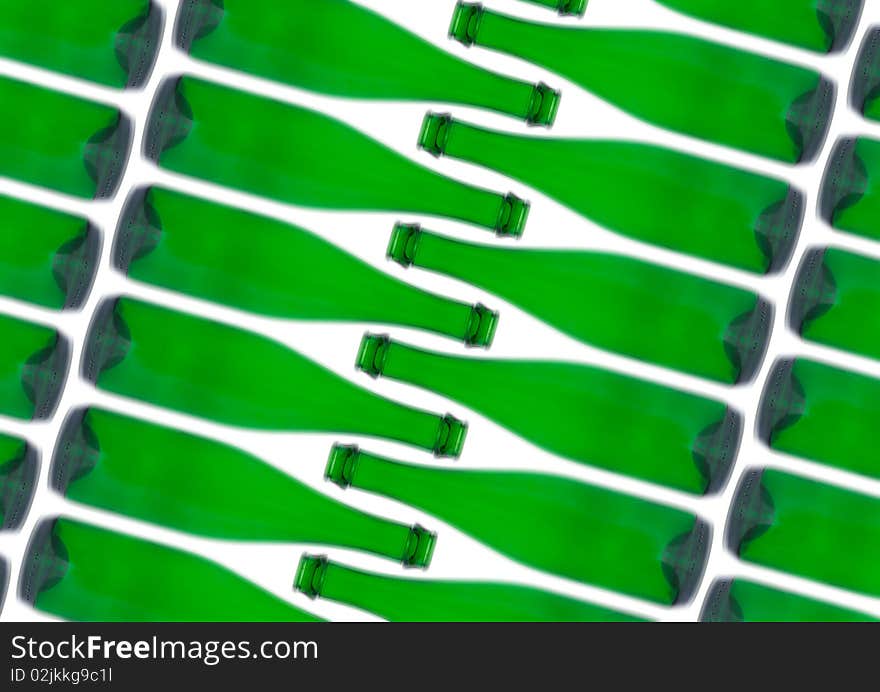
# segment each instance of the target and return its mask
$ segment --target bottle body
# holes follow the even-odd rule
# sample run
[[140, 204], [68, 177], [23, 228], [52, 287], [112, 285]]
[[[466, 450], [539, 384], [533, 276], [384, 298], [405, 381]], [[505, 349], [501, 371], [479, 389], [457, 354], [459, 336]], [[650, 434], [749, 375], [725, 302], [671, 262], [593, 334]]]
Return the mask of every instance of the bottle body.
[[370, 333], [363, 338], [356, 366], [374, 377], [381, 375], [427, 388], [465, 404], [540, 447], [568, 458], [699, 495], [713, 492], [724, 486], [737, 451], [742, 427], [740, 415], [722, 403], [594, 367], [564, 362], [467, 359], [417, 349]]
[[108, 3], [97, 0], [87, 0], [74, 3], [59, 3], [48, 8], [35, 3], [24, 3], [13, 0], [1, 0], [0, 5], [0, 53], [4, 56], [114, 87], [141, 87], [147, 80], [159, 48], [163, 23], [161, 9], [149, 0], [118, 0]]
[[864, 0], [780, 0], [771, 4], [760, 0], [739, 0], [735, 3], [718, 3], [711, 0], [657, 0], [662, 4], [677, 11], [711, 22], [818, 52], [836, 52], [846, 49], [857, 26]]
[[880, 360], [880, 322], [875, 318], [880, 312], [880, 261], [835, 248], [824, 247], [811, 249], [804, 257], [795, 279], [789, 304], [788, 320], [791, 328], [806, 339]]
[[492, 109], [536, 124], [551, 125], [558, 106], [559, 94], [544, 85], [533, 85], [493, 73], [461, 60], [413, 34], [380, 15], [347, 0], [325, 0], [319, 3], [294, 0], [281, 4], [265, 0], [225, 0], [220, 8], [211, 0], [187, 0], [181, 6], [175, 28], [176, 45], [197, 58], [311, 90], [345, 97], [375, 99], [444, 101]]
[[830, 123], [834, 105], [834, 83], [815, 71], [690, 36], [658, 31], [598, 28], [578, 29], [531, 23], [486, 10], [480, 5], [458, 1], [449, 34], [466, 45], [475, 44], [508, 53], [540, 65], [570, 79], [601, 98], [639, 118], [671, 130], [787, 162], [811, 161], [818, 154]]
[[67, 620], [110, 622], [310, 622], [318, 619], [260, 588], [216, 563], [187, 552], [63, 517], [42, 520], [34, 530], [22, 565], [19, 592], [21, 598], [39, 610]]
[[550, 592], [510, 583], [439, 581], [401, 579], [360, 570], [330, 561], [326, 557], [303, 554], [297, 572], [294, 587], [312, 598], [320, 597], [353, 605], [393, 622], [584, 622], [635, 621], [639, 618]]
[[527, 183], [601, 226], [634, 239], [758, 273], [777, 272], [786, 266], [796, 243], [804, 212], [803, 195], [786, 182], [668, 149], [639, 142], [523, 137], [478, 127], [443, 115], [428, 113], [419, 135], [419, 146], [436, 156], [446, 155], [486, 166]]
[[743, 579], [738, 578], [730, 580], [716, 580], [710, 588], [699, 619], [704, 622], [859, 622], [876, 621], [876, 619], [861, 613]]
[[50, 418], [56, 407], [64, 386], [70, 361], [70, 344], [65, 337], [53, 329], [4, 315], [0, 315], [0, 413], [24, 420], [42, 420]]
[[113, 254], [114, 265], [131, 278], [249, 311], [276, 317], [326, 320], [377, 321], [424, 328], [464, 341], [468, 345], [489, 346], [498, 316], [483, 305], [468, 305], [422, 291], [396, 280], [303, 229], [285, 223], [164, 188], [152, 187], [134, 191], [126, 204], [118, 225]]
[[880, 224], [878, 220], [880, 212], [880, 141], [863, 137], [853, 138], [841, 138], [835, 145], [829, 158], [820, 193], [820, 215], [835, 228], [876, 240], [880, 239]]
[[59, 436], [50, 478], [54, 488], [69, 499], [193, 534], [230, 540], [327, 543], [365, 550], [397, 560], [408, 566], [427, 567], [433, 550], [434, 535], [418, 526], [410, 527], [359, 512], [318, 493], [302, 483], [241, 450], [205, 438], [97, 408], [74, 410], [67, 418]]
[[515, 560], [552, 573], [665, 604], [688, 602], [700, 580], [708, 550], [709, 526], [693, 514], [560, 477], [527, 473], [443, 470], [394, 462], [339, 444], [332, 450], [326, 477], [344, 487], [351, 486], [390, 497], [423, 509]]
[[[0, 530], [17, 530], [23, 524], [33, 499], [39, 467], [39, 452], [25, 440], [0, 433]], [[0, 573], [0, 605], [2, 605], [2, 595], [4, 584], [4, 577]]]
[[437, 455], [459, 455], [467, 426], [451, 416], [441, 417], [382, 398], [360, 388], [279, 343], [253, 333], [130, 298], [106, 299], [97, 309], [86, 340], [82, 364], [82, 375], [103, 389], [229, 425], [272, 430], [343, 430], [370, 435], [386, 436], [434, 451]]
[[703, 279], [621, 255], [598, 252], [539, 250], [518, 250], [466, 243], [425, 231], [415, 226], [397, 225], [390, 240], [388, 256], [404, 266], [413, 265], [450, 275], [492, 292], [584, 343], [721, 382], [734, 383], [750, 381], [760, 365], [770, 335], [772, 310], [767, 302], [752, 292]]
[[0, 216], [4, 221], [4, 232], [0, 237], [0, 293], [53, 309], [78, 309], [86, 300], [96, 272], [101, 240], [99, 231], [86, 219], [8, 197], [0, 195]]
[[[10, 106], [5, 110], [4, 127], [0, 135], [0, 174], [82, 198], [105, 198], [113, 195], [121, 179], [130, 148], [131, 124], [126, 116], [114, 108], [2, 76], [0, 80], [0, 101]], [[57, 113], [64, 113], [64, 118], [59, 121]]]
[[872, 27], [865, 35], [863, 42], [856, 59], [850, 85], [850, 103], [853, 108], [868, 118], [874, 120], [880, 120], [880, 74], [880, 31], [880, 27]]
[[726, 544], [740, 559], [873, 596], [880, 594], [880, 567], [876, 559], [880, 546], [880, 501], [875, 498], [777, 470], [764, 468], [751, 471], [744, 476], [732, 502], [726, 530]]
[[758, 436], [773, 449], [872, 477], [880, 477], [880, 469], [875, 452], [876, 422], [880, 416], [880, 380], [804, 358], [779, 359], [768, 377], [759, 407], [757, 425]]
[[347, 125], [315, 111], [263, 98], [189, 76], [164, 81], [158, 90], [147, 122], [143, 153], [165, 168], [285, 202], [307, 206], [357, 210], [396, 210], [447, 216], [491, 229], [500, 234], [521, 235], [529, 204], [511, 195], [503, 196], [447, 178], [420, 166]]

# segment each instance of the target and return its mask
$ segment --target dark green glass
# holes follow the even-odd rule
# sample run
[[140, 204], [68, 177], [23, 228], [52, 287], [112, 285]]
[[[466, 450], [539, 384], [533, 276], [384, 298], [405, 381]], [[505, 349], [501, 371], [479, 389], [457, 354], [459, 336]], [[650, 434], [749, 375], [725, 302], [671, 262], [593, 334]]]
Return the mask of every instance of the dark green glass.
[[526, 0], [526, 1], [552, 8], [557, 10], [560, 15], [566, 15], [583, 16], [589, 0]]
[[459, 456], [466, 433], [467, 425], [449, 415], [442, 417], [385, 399], [355, 385], [274, 340], [244, 330], [127, 297], [104, 300], [97, 309], [87, 336], [82, 361], [82, 375], [102, 389], [233, 426], [270, 430], [338, 431], [386, 437], [430, 450], [439, 456]]
[[311, 622], [319, 619], [277, 597], [212, 561], [180, 550], [64, 517], [43, 520], [35, 527], [23, 561], [19, 585], [19, 596], [40, 611], [68, 620], [106, 622], [126, 621], [135, 622], [270, 622], [274, 621]]
[[161, 9], [151, 0], [78, 0], [74, 2], [35, 3], [18, 0], [0, 0], [0, 55], [114, 87], [140, 87], [146, 82], [159, 49], [163, 23]]
[[805, 254], [795, 279], [789, 304], [788, 319], [791, 328], [805, 339], [871, 357], [880, 359], [880, 269], [880, 261], [835, 248], [823, 247], [813, 249]]
[[61, 396], [70, 362], [70, 344], [66, 338], [53, 329], [0, 314], [0, 407], [0, 414], [26, 420], [43, 420], [51, 417]]
[[54, 309], [78, 309], [86, 302], [97, 268], [101, 241], [99, 232], [87, 219], [0, 195], [0, 217], [3, 221], [4, 231], [0, 236], [0, 293]]
[[404, 579], [363, 571], [330, 561], [326, 557], [304, 554], [299, 564], [294, 584], [295, 588], [312, 598], [320, 597], [349, 604], [393, 622], [575, 622], [640, 621], [640, 618], [550, 592], [510, 583], [439, 581]]
[[727, 523], [726, 540], [728, 548], [744, 560], [873, 596], [880, 594], [880, 499], [861, 494], [777, 470], [753, 469], [745, 475], [734, 497]]
[[3, 126], [0, 130], [0, 175], [49, 188], [82, 198], [106, 198], [114, 195], [123, 174], [131, 144], [131, 121], [116, 108], [6, 77], [0, 76], [0, 103], [4, 104]]
[[702, 622], [869, 622], [877, 619], [861, 613], [750, 581], [738, 578], [730, 580], [716, 580], [710, 588], [700, 616]]
[[773, 0], [736, 0], [732, 2], [719, 2], [715, 0], [656, 0], [663, 5], [706, 21], [711, 22], [822, 53], [842, 51], [849, 45], [859, 21], [864, 0]]
[[850, 85], [850, 102], [853, 108], [871, 120], [880, 120], [880, 75], [880, 31], [880, 27], [874, 27], [867, 32], [856, 60]]
[[820, 215], [835, 228], [880, 241], [880, 141], [863, 137], [853, 138], [848, 137], [839, 139], [829, 157], [820, 192]]
[[328, 479], [344, 488], [351, 486], [390, 497], [429, 512], [510, 558], [545, 571], [664, 604], [676, 604], [689, 602], [700, 582], [710, 544], [710, 525], [690, 513], [562, 477], [531, 473], [484, 471], [458, 471], [399, 463], [363, 452], [354, 446], [335, 445], [331, 453], [326, 474]]
[[522, 181], [597, 223], [627, 237], [758, 273], [774, 272], [786, 267], [795, 245], [804, 213], [803, 195], [785, 182], [642, 142], [525, 137], [479, 127], [431, 112], [425, 118], [419, 137], [419, 146], [436, 156], [445, 155], [483, 165]]
[[425, 231], [416, 226], [399, 224], [393, 231], [387, 255], [405, 267], [413, 265], [448, 274], [492, 292], [585, 343], [722, 382], [733, 383], [750, 381], [761, 364], [772, 327], [772, 305], [754, 293], [620, 255], [570, 250], [519, 250], [466, 243]]
[[132, 192], [120, 218], [113, 251], [114, 265], [132, 278], [260, 314], [284, 318], [378, 322], [422, 328], [458, 339], [472, 346], [489, 346], [495, 331], [498, 315], [481, 304], [469, 305], [428, 293], [392, 278], [302, 228], [164, 188], [141, 188]]
[[[16, 530], [23, 524], [33, 499], [39, 466], [39, 454], [37, 449], [24, 440], [0, 433], [0, 530]], [[0, 603], [2, 603], [2, 589], [0, 589]], [[3, 583], [2, 575], [0, 575], [0, 588]]]
[[880, 460], [876, 449], [877, 424], [880, 419], [880, 380], [800, 357], [793, 359], [779, 359], [767, 379], [758, 413], [757, 429], [759, 437], [773, 449], [870, 476], [880, 477]]
[[457, 2], [449, 34], [465, 45], [478, 45], [508, 53], [555, 71], [605, 100], [639, 118], [674, 131], [792, 163], [812, 160], [821, 149], [834, 109], [834, 83], [815, 71], [684, 34], [646, 30], [602, 28], [576, 28], [532, 23], [484, 9], [479, 3]]
[[406, 526], [364, 513], [337, 502], [240, 449], [174, 429], [97, 408], [71, 411], [59, 435], [49, 480], [55, 489], [72, 500], [193, 534], [231, 540], [324, 543], [365, 550], [402, 562], [405, 566], [426, 567], [430, 562], [436, 536], [419, 525]]
[[144, 154], [165, 168], [285, 202], [307, 206], [351, 210], [390, 210], [446, 216], [495, 230], [499, 235], [521, 235], [528, 212], [528, 203], [510, 194], [505, 196], [464, 184], [424, 168], [347, 125], [316, 111], [272, 100], [188, 76], [168, 79], [158, 89], [147, 123], [144, 144]]
[[529, 84], [479, 68], [448, 53], [368, 9], [347, 0], [287, 0], [283, 4], [272, 0], [183, 0], [175, 26], [175, 43], [194, 57], [314, 91], [351, 98], [440, 101], [487, 108], [527, 120], [531, 124], [551, 125], [556, 114], [560, 95], [545, 84]]
[[386, 336], [366, 334], [360, 346], [355, 366], [375, 378], [381, 375], [429, 389], [464, 404], [538, 446], [571, 459], [695, 494], [713, 493], [724, 486], [737, 453], [742, 427], [741, 416], [723, 403], [595, 367], [565, 362], [462, 358], [424, 350], [391, 340]]

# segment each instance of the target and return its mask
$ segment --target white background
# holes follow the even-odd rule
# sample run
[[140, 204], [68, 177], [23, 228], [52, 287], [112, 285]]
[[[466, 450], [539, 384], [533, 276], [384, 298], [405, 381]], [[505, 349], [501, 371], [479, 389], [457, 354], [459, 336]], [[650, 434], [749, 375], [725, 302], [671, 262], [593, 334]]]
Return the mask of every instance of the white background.
[[[637, 139], [665, 144], [791, 180], [808, 194], [808, 214], [794, 260], [783, 275], [763, 278], [612, 235], [519, 182], [462, 162], [434, 158], [415, 149], [417, 133], [425, 110], [449, 111], [464, 120], [514, 132], [546, 135], [513, 119], [480, 110], [443, 104], [350, 101], [321, 96], [193, 61], [172, 45], [171, 34], [177, 1], [159, 0], [166, 12], [163, 48], [145, 90], [120, 92], [2, 59], [0, 72], [122, 107], [136, 123], [134, 153], [118, 193], [112, 201], [86, 202], [1, 178], [0, 191], [90, 217], [104, 232], [103, 262], [92, 294], [83, 312], [61, 315], [0, 297], [0, 311], [55, 325], [74, 341], [73, 373], [55, 417], [49, 422], [34, 424], [0, 418], [0, 430], [24, 436], [41, 448], [43, 461], [37, 497], [23, 530], [0, 535], [0, 554], [12, 563], [10, 590], [1, 620], [39, 620], [47, 618], [16, 599], [17, 567], [32, 528], [40, 518], [61, 513], [184, 548], [216, 560], [302, 608], [331, 619], [372, 620], [375, 616], [323, 600], [312, 601], [291, 590], [293, 575], [302, 551], [327, 553], [333, 560], [396, 576], [404, 573], [396, 563], [358, 552], [317, 545], [239, 543], [200, 539], [67, 502], [48, 488], [46, 478], [54, 440], [64, 416], [72, 406], [98, 404], [237, 444], [329, 495], [376, 514], [407, 523], [420, 522], [440, 534], [429, 571], [407, 570], [405, 577], [502, 580], [534, 585], [661, 620], [695, 620], [713, 577], [744, 576], [880, 615], [880, 601], [740, 562], [722, 545], [723, 525], [731, 495], [741, 474], [750, 466], [773, 465], [880, 497], [880, 482], [774, 453], [753, 438], [754, 413], [765, 376], [777, 355], [805, 354], [880, 377], [880, 363], [801, 342], [784, 324], [784, 307], [796, 265], [807, 247], [831, 243], [880, 258], [880, 245], [832, 231], [815, 214], [817, 190], [831, 143], [841, 134], [880, 134], [880, 126], [866, 123], [846, 102], [849, 77], [862, 36], [871, 24], [880, 20], [880, 2], [868, 0], [856, 38], [846, 53], [827, 58], [676, 15], [650, 0], [591, 0], [584, 20], [558, 18], [551, 10], [513, 0], [494, 0], [484, 3], [493, 9], [548, 23], [664, 28], [688, 32], [820, 69], [838, 82], [838, 103], [827, 146], [815, 165], [793, 167], [660, 130], [633, 119], [556, 75], [522, 61], [476, 47], [468, 49], [446, 38], [454, 0], [360, 0], [449, 51], [491, 69], [531, 81], [543, 80], [564, 92], [553, 135]], [[595, 363], [728, 401], [745, 413], [746, 431], [732, 480], [721, 495], [700, 499], [552, 456], [452, 401], [403, 384], [372, 379], [353, 370], [354, 356], [365, 329], [387, 331], [400, 340], [442, 351], [462, 353], [457, 342], [412, 330], [375, 325], [286, 322], [257, 317], [127, 281], [109, 266], [108, 255], [116, 218], [128, 191], [136, 185], [160, 183], [297, 223], [322, 235], [374, 265], [422, 287], [468, 302], [481, 301], [502, 313], [494, 345], [489, 352], [469, 351], [470, 356], [546, 358]], [[752, 386], [726, 387], [590, 348], [558, 332], [508, 304], [471, 286], [414, 268], [406, 270], [384, 259], [388, 237], [395, 220], [418, 221], [432, 230], [478, 242], [503, 242], [476, 228], [448, 220], [381, 213], [333, 213], [278, 204], [162, 171], [139, 156], [144, 120], [157, 84], [167, 75], [185, 71], [279, 99], [308, 105], [343, 119], [426, 166], [500, 192], [512, 191], [532, 201], [531, 213], [520, 247], [609, 248], [761, 291], [777, 305], [774, 334], [762, 370]], [[77, 377], [81, 343], [92, 311], [100, 298], [123, 292], [253, 329], [282, 341], [368, 389], [428, 410], [452, 413], [469, 421], [470, 429], [461, 459], [454, 463], [390, 441], [325, 434], [268, 434], [219, 426], [99, 392]], [[668, 608], [539, 572], [503, 557], [433, 517], [405, 505], [353, 489], [343, 491], [322, 479], [329, 447], [336, 440], [359, 443], [364, 449], [401, 460], [444, 467], [529, 469], [560, 474], [697, 511], [714, 525], [713, 543], [706, 576], [696, 597], [690, 605]]]

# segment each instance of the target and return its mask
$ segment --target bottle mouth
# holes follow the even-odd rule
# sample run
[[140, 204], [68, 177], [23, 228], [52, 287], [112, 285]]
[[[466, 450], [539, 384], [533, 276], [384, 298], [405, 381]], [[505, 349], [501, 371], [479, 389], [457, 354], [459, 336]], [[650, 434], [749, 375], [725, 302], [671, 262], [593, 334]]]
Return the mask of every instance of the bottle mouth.
[[160, 46], [164, 17], [161, 8], [152, 0], [148, 4], [146, 12], [127, 23], [117, 33], [115, 41], [115, 52], [118, 62], [126, 73], [126, 88], [140, 88], [146, 83], [155, 63]]
[[314, 600], [321, 595], [329, 561], [327, 555], [315, 555], [303, 553], [298, 564], [293, 583], [294, 590], [303, 593], [309, 598]]
[[0, 465], [0, 513], [2, 513], [2, 523], [0, 523], [0, 530], [17, 530], [22, 526], [26, 518], [34, 497], [39, 468], [39, 453], [36, 448], [23, 441], [21, 451], [16, 457]]
[[158, 164], [163, 153], [186, 139], [192, 129], [194, 116], [190, 105], [182, 93], [182, 76], [166, 78], [158, 87], [147, 117], [143, 142], [143, 155]]
[[401, 562], [404, 567], [411, 568], [418, 568], [427, 569], [431, 562], [436, 542], [437, 534], [428, 530], [419, 524], [414, 524], [410, 528]]
[[743, 428], [743, 419], [741, 414], [731, 407], [726, 407], [722, 419], [710, 425], [702, 431], [693, 444], [692, 452], [695, 463], [705, 483], [703, 495], [719, 493], [726, 485], [738, 454]]

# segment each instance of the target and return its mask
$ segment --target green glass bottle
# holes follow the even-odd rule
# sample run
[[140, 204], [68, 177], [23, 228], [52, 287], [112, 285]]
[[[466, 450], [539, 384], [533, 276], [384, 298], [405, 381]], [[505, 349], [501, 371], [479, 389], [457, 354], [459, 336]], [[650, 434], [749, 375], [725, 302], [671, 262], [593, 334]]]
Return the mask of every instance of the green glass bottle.
[[808, 340], [880, 359], [880, 299], [880, 261], [835, 248], [822, 247], [812, 249], [805, 254], [795, 279], [789, 304], [788, 320], [792, 329]]
[[6, 77], [0, 76], [0, 103], [5, 104], [3, 126], [0, 130], [0, 175], [49, 188], [82, 198], [112, 198], [121, 179], [129, 153], [132, 127], [128, 118], [115, 108]]
[[82, 375], [99, 388], [229, 425], [270, 430], [340, 431], [386, 437], [430, 450], [439, 456], [459, 456], [468, 426], [450, 415], [442, 417], [385, 399], [355, 385], [276, 341], [244, 330], [127, 297], [104, 300], [98, 307], [86, 338], [82, 362]]
[[697, 18], [818, 52], [827, 53], [842, 51], [849, 45], [859, 21], [864, 0], [775, 0], [771, 3], [764, 0], [737, 0], [733, 2], [718, 2], [714, 0], [656, 0], [662, 4], [672, 9]]
[[735, 459], [741, 435], [742, 417], [723, 403], [595, 367], [566, 362], [469, 359], [418, 349], [380, 335], [365, 334], [357, 356], [356, 367], [373, 377], [381, 375], [429, 389], [464, 404], [538, 446], [571, 459], [695, 494], [713, 493], [723, 487]]
[[861, 613], [743, 579], [716, 580], [709, 589], [700, 617], [702, 622], [869, 622], [877, 619]]
[[0, 314], [0, 413], [16, 418], [27, 420], [43, 420], [51, 417], [60, 398], [66, 379], [70, 358], [70, 344], [66, 338], [53, 329]]
[[850, 84], [850, 102], [853, 108], [868, 118], [874, 120], [880, 120], [880, 75], [880, 52], [878, 48], [880, 44], [880, 27], [873, 27], [866, 34], [856, 60]]
[[151, 0], [79, 0], [74, 3], [57, 2], [49, 5], [18, 0], [0, 0], [0, 55], [114, 87], [140, 87], [146, 82], [158, 52], [163, 23], [161, 9]]
[[726, 543], [732, 551], [744, 560], [840, 587], [874, 596], [880, 595], [880, 562], [876, 559], [880, 551], [880, 499], [773, 469], [752, 469], [744, 476], [733, 500], [727, 524]]
[[405, 464], [368, 454], [354, 446], [334, 445], [326, 471], [327, 478], [343, 488], [351, 486], [387, 496], [427, 511], [510, 558], [544, 571], [664, 604], [677, 604], [689, 602], [699, 584], [709, 549], [710, 528], [706, 522], [690, 513], [562, 477], [531, 473], [484, 471], [458, 471]]
[[558, 107], [559, 93], [542, 84], [529, 84], [479, 68], [448, 53], [368, 9], [347, 0], [288, 0], [284, 4], [269, 0], [183, 0], [175, 25], [175, 43], [193, 57], [315, 91], [349, 98], [440, 101], [487, 108], [526, 120], [530, 124], [552, 125]]
[[821, 217], [837, 229], [880, 241], [880, 179], [880, 141], [863, 137], [854, 138], [846, 137], [838, 140], [829, 157], [821, 188], [819, 209]]
[[320, 597], [349, 604], [393, 622], [632, 622], [642, 619], [554, 593], [510, 583], [417, 580], [397, 578], [359, 570], [331, 561], [327, 557], [304, 554], [300, 561], [294, 583], [295, 589], [314, 599]]
[[[749, 381], [756, 373], [765, 352], [772, 325], [772, 305], [754, 293], [620, 255], [570, 250], [518, 250], [466, 243], [422, 230], [418, 226], [397, 224], [392, 234], [387, 255], [403, 266], [417, 266], [447, 274], [494, 293], [583, 342], [654, 363], [723, 382], [734, 383]], [[571, 295], [586, 296], [587, 300], [572, 302]]]
[[647, 30], [596, 28], [573, 28], [528, 22], [484, 9], [481, 4], [458, 1], [451, 25], [449, 35], [467, 46], [475, 44], [514, 55], [560, 74], [612, 104], [648, 122], [692, 136], [788, 162], [812, 161], [822, 147], [834, 107], [834, 83], [816, 71], [683, 34]]
[[800, 357], [793, 359], [780, 359], [775, 363], [767, 380], [758, 413], [757, 430], [759, 437], [773, 449], [870, 476], [880, 477], [880, 461], [876, 453], [877, 422], [880, 418], [880, 380]]
[[[39, 454], [35, 447], [21, 439], [0, 433], [0, 530], [15, 530], [21, 527], [26, 517], [33, 498], [39, 467]], [[0, 590], [0, 601], [2, 601], [2, 590]], [[0, 576], [0, 587], [3, 581]]]
[[100, 233], [87, 219], [0, 195], [0, 216], [4, 224], [4, 233], [0, 235], [0, 293], [53, 309], [76, 309], [81, 307], [87, 299], [97, 268], [101, 244]]
[[66, 620], [108, 622], [270, 622], [274, 621], [311, 622], [319, 619], [262, 589], [213, 561], [173, 548], [64, 517], [42, 520], [34, 529], [23, 561], [19, 585], [19, 597], [39, 610]]
[[804, 212], [803, 195], [785, 182], [642, 142], [524, 137], [474, 126], [445, 114], [427, 113], [419, 137], [419, 147], [436, 156], [447, 155], [494, 169], [532, 186], [594, 222], [634, 239], [758, 273], [777, 272], [787, 265], [797, 239]]
[[133, 191], [120, 217], [113, 252], [113, 264], [131, 278], [242, 309], [275, 317], [326, 320], [376, 321], [426, 329], [464, 341], [468, 346], [490, 346], [498, 315], [481, 304], [469, 305], [431, 294], [396, 280], [303, 229], [282, 222], [164, 188], [152, 187]]
[[556, 9], [559, 14], [563, 16], [567, 15], [580, 16], [584, 15], [589, 0], [525, 0], [532, 3]]
[[144, 154], [164, 168], [278, 200], [303, 206], [358, 210], [390, 210], [446, 216], [494, 230], [499, 235], [521, 236], [528, 212], [528, 203], [511, 194], [505, 196], [461, 183], [422, 167], [348, 125], [313, 110], [264, 98], [189, 76], [167, 79], [158, 89], [148, 119], [144, 140]]
[[436, 536], [419, 525], [406, 526], [360, 512], [321, 494], [242, 450], [174, 429], [97, 408], [77, 409], [69, 414], [59, 435], [49, 479], [55, 489], [72, 500], [193, 534], [231, 540], [324, 543], [365, 550], [402, 562], [405, 566], [426, 567], [430, 562]]

